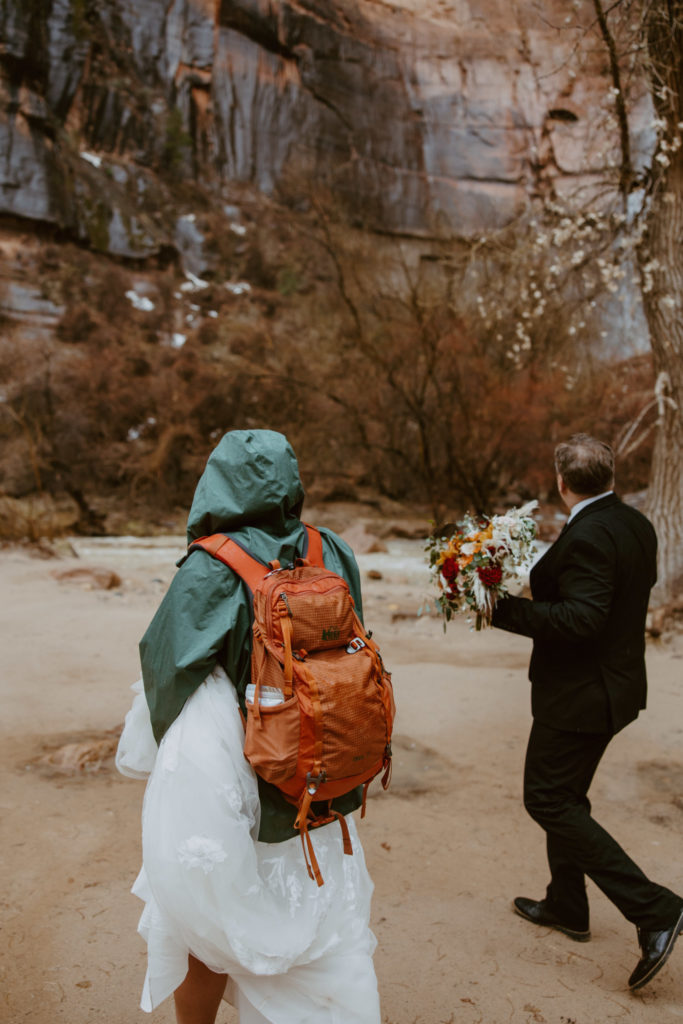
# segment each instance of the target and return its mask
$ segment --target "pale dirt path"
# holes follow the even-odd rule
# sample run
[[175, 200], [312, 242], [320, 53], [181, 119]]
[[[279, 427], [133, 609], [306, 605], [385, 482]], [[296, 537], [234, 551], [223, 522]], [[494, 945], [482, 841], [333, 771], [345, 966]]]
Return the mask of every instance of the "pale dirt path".
[[[364, 581], [366, 615], [394, 673], [399, 712], [394, 777], [390, 793], [373, 798], [360, 829], [376, 888], [372, 920], [379, 942], [376, 960], [385, 1024], [672, 1024], [683, 1019], [683, 947], [677, 949], [665, 971], [639, 996], [629, 996], [624, 984], [636, 960], [635, 932], [600, 894], [593, 890], [592, 943], [580, 945], [522, 922], [508, 909], [513, 895], [541, 896], [546, 881], [542, 834], [520, 808], [521, 771], [528, 724], [527, 641], [494, 631], [476, 636], [459, 622], [445, 634], [436, 619], [391, 620], [393, 614], [419, 605], [423, 592], [410, 573], [397, 572], [380, 581]], [[121, 1024], [148, 1019], [137, 1008], [144, 969], [144, 945], [135, 932], [140, 904], [128, 893], [139, 866], [139, 817], [143, 786], [108, 771], [74, 778], [47, 777], [31, 764], [46, 744], [120, 725], [130, 702], [129, 686], [137, 676], [137, 643], [174, 570], [169, 558], [130, 558], [124, 563], [98, 554], [97, 563], [117, 566], [124, 579], [121, 589], [107, 592], [56, 582], [51, 572], [87, 561], [43, 561], [11, 548], [0, 553], [0, 647], [2, 879], [0, 1022]], [[682, 892], [683, 786], [683, 644], [680, 639], [650, 648], [651, 707], [611, 745], [592, 793], [597, 815], [650, 874]], [[169, 1003], [155, 1012], [151, 1022], [172, 1024]], [[220, 1024], [237, 1024], [234, 1012], [226, 1005], [219, 1016]]]

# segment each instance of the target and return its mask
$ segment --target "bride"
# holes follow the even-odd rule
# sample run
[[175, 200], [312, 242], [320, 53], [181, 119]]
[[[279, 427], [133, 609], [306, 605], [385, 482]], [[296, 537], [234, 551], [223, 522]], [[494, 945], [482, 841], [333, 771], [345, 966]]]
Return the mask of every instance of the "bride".
[[[380, 1024], [380, 1008], [372, 957], [376, 942], [369, 926], [372, 885], [351, 815], [361, 800], [357, 791], [335, 800], [334, 807], [347, 818], [354, 856], [344, 856], [340, 830], [335, 823], [315, 830], [312, 839], [325, 884], [320, 887], [310, 880], [298, 836], [292, 827], [296, 811], [275, 788], [257, 778], [243, 755], [244, 733], [240, 713], [249, 676], [250, 599], [240, 579], [227, 567], [199, 549], [184, 559], [141, 643], [142, 676], [119, 743], [117, 766], [124, 775], [148, 779], [142, 814], [143, 866], [132, 890], [145, 904], [138, 928], [147, 944], [148, 964], [140, 1006], [149, 1012], [173, 993], [178, 1024], [213, 1024], [222, 998], [236, 1005], [241, 1024]], [[306, 533], [299, 517], [304, 495], [294, 454], [284, 436], [267, 430], [229, 431], [211, 455], [197, 487], [188, 521], [188, 543], [214, 532], [228, 532], [264, 562], [277, 557], [284, 565], [304, 550]], [[351, 549], [330, 530], [321, 530], [325, 565], [348, 580], [358, 611], [362, 615], [359, 574]]]

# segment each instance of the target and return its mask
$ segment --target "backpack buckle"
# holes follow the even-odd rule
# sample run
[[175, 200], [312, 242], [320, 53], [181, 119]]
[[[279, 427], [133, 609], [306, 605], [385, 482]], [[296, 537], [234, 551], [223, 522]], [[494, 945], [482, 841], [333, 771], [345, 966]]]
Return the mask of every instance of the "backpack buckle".
[[310, 771], [306, 773], [306, 787], [309, 794], [314, 795], [317, 791], [320, 785], [326, 781], [327, 777], [325, 769], [321, 769], [318, 775], [314, 777]]
[[360, 637], [356, 636], [349, 643], [346, 648], [346, 652], [350, 654], [355, 653], [366, 647], [365, 643]]

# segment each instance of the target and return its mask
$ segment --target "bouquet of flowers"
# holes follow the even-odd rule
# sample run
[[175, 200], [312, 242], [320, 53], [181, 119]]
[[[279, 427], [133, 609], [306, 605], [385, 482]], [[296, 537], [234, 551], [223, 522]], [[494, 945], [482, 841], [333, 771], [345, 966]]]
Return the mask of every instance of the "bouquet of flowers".
[[514, 508], [503, 514], [489, 517], [466, 514], [463, 520], [440, 531], [436, 530], [426, 543], [432, 577], [439, 591], [436, 602], [444, 616], [444, 627], [456, 612], [474, 613], [476, 617], [476, 630], [489, 625], [496, 600], [508, 593], [508, 585], [530, 567], [535, 554], [536, 525], [532, 514], [538, 503], [533, 500], [520, 508]]

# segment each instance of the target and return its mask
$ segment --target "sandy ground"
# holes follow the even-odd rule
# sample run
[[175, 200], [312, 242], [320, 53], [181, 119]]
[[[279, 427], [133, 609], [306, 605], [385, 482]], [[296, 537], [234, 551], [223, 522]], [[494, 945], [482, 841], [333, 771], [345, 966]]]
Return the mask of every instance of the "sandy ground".
[[[491, 630], [476, 635], [461, 621], [443, 631], [440, 619], [413, 616], [427, 590], [419, 568], [419, 545], [406, 543], [394, 556], [362, 556], [366, 615], [394, 674], [398, 711], [394, 778], [390, 792], [374, 796], [360, 830], [374, 882], [373, 926], [378, 938], [376, 961], [385, 1024], [662, 1024], [683, 1020], [683, 942], [659, 977], [638, 995], [629, 995], [625, 983], [638, 957], [635, 931], [600, 893], [591, 888], [593, 941], [587, 945], [530, 925], [510, 912], [514, 895], [542, 896], [546, 881], [543, 835], [523, 811], [520, 796], [524, 745], [530, 721], [527, 675], [528, 641]], [[145, 550], [79, 543], [79, 559], [43, 560], [16, 548], [0, 553], [1, 685], [0, 803], [2, 842], [1, 1022], [120, 1024], [147, 1019], [137, 1007], [145, 968], [144, 944], [135, 932], [140, 905], [129, 892], [140, 861], [139, 820], [144, 784], [120, 778], [107, 762], [98, 770], [66, 775], [39, 763], [40, 756], [67, 742], [101, 736], [122, 723], [138, 673], [137, 643], [172, 576], [175, 539]], [[649, 645], [650, 709], [611, 744], [591, 793], [596, 815], [652, 877], [683, 892], [683, 640], [679, 637]], [[84, 580], [58, 581], [53, 573], [93, 565], [116, 569], [123, 582], [104, 591]], [[150, 1017], [159, 1024], [174, 1021], [169, 1002]], [[235, 1012], [225, 1004], [219, 1014], [220, 1024], [236, 1024]], [[380, 581], [366, 578], [371, 567], [384, 573]]]

